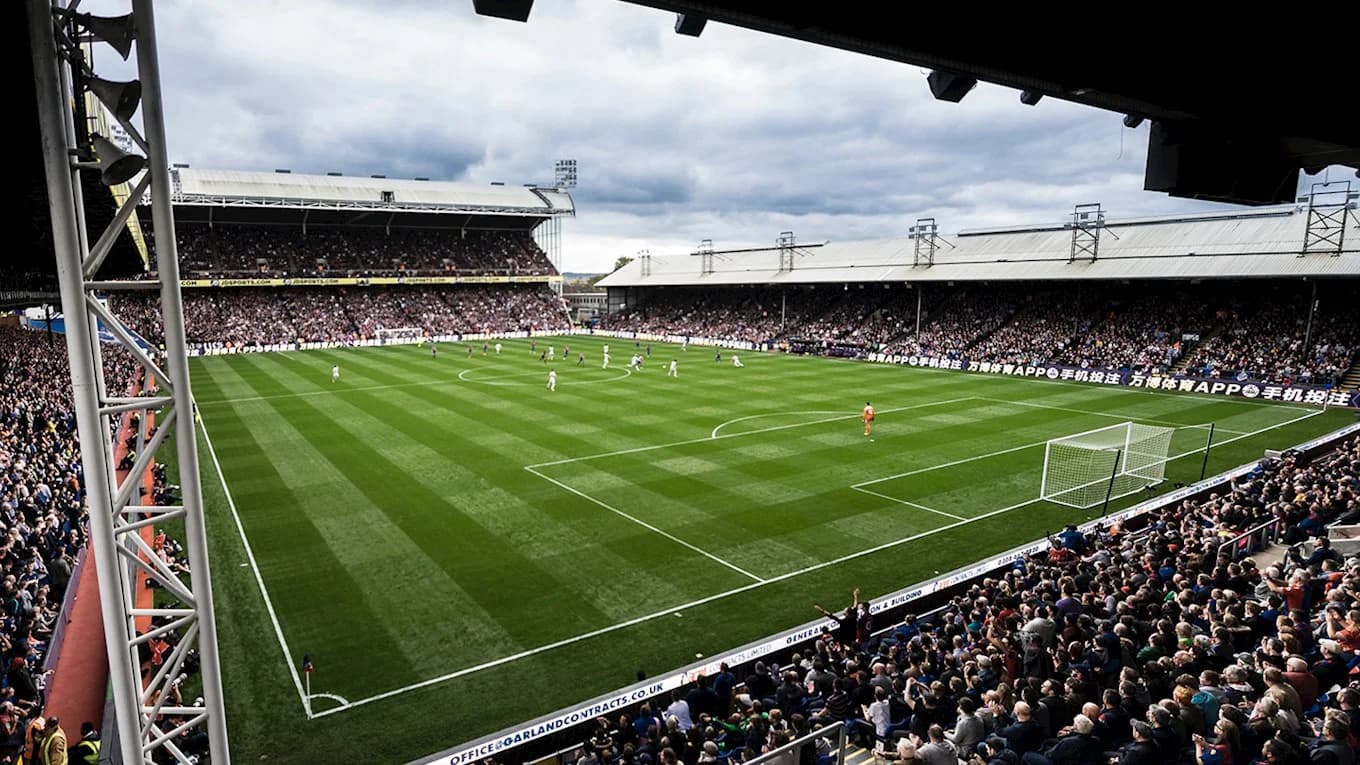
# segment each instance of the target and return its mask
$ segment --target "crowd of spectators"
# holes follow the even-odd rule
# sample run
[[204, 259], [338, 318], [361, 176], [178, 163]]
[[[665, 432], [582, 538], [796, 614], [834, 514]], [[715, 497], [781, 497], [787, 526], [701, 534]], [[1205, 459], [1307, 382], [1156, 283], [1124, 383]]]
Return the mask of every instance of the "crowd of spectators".
[[605, 319], [606, 329], [767, 343], [779, 346], [790, 340], [797, 349], [843, 349], [1021, 364], [1060, 364], [1097, 369], [1128, 369], [1140, 373], [1182, 373], [1211, 377], [1246, 377], [1270, 383], [1337, 384], [1356, 360], [1360, 339], [1360, 317], [1356, 295], [1339, 290], [1307, 329], [1308, 307], [1284, 298], [1276, 301], [1268, 288], [1245, 290], [1254, 308], [1216, 311], [1211, 306], [1212, 292], [1192, 287], [1147, 287], [1134, 290], [1124, 285], [1087, 285], [1080, 289], [926, 285], [920, 333], [916, 332], [916, 292], [853, 286], [846, 289], [768, 288], [695, 289], [669, 288], [652, 292], [636, 304]]
[[[0, 658], [4, 681], [0, 693], [0, 762], [14, 762], [26, 747], [35, 752], [60, 730], [43, 717], [44, 687], [47, 677], [43, 668], [79, 551], [86, 545], [87, 514], [83, 488], [85, 481], [81, 463], [64, 338], [16, 328], [0, 328], [0, 541]], [[135, 375], [131, 356], [109, 350], [103, 353], [107, 385], [115, 391], [130, 385]]]
[[[176, 227], [177, 247], [183, 274], [187, 277], [219, 276], [230, 277], [356, 277], [410, 275], [549, 275], [557, 272], [529, 232], [365, 228], [289, 227], [279, 226], [213, 225], [186, 224]], [[155, 246], [150, 230], [146, 233]]]
[[1021, 306], [1005, 324], [972, 345], [967, 355], [972, 360], [1031, 365], [1046, 363], [1091, 325], [1091, 313], [1083, 309], [1076, 297], [1065, 297], [1063, 293], [1045, 292], [1026, 296]]
[[1118, 301], [1106, 307], [1099, 321], [1054, 356], [1061, 363], [1088, 368], [1129, 368], [1136, 372], [1164, 373], [1170, 370], [1194, 341], [1185, 336], [1196, 337], [1213, 326], [1213, 315], [1203, 297], [1186, 291], [1152, 295]]
[[[483, 285], [415, 285], [379, 287], [184, 290], [186, 337], [191, 347], [216, 348], [309, 342], [348, 342], [377, 338], [379, 329], [419, 328], [427, 335], [486, 332], [547, 331], [567, 329], [568, 323], [560, 299], [546, 287]], [[133, 329], [154, 346], [161, 344], [161, 322], [155, 297], [131, 295], [120, 298], [116, 308]]]
[[[879, 629], [859, 593], [843, 612], [820, 611], [836, 620], [807, 652], [781, 668], [757, 663], [741, 685], [724, 664], [720, 673], [629, 714], [600, 719], [578, 753], [577, 765], [738, 762], [766, 753], [822, 725], [845, 721], [857, 742], [875, 750], [875, 760], [933, 764], [1032, 765], [1275, 764], [1354, 765], [1360, 722], [1360, 558], [1343, 559], [1320, 536], [1328, 522], [1360, 522], [1360, 438], [1312, 462], [1297, 453], [1264, 462], [1219, 493], [1170, 505], [1153, 515], [1148, 526], [1132, 533], [1114, 525], [1083, 534], [1074, 525], [1050, 539], [1050, 549], [969, 587], [936, 613]], [[1239, 533], [1274, 517], [1282, 522], [1289, 551], [1259, 564], [1239, 553]], [[832, 745], [829, 738], [811, 746], [797, 762], [812, 762]]]
[[1331, 310], [1318, 310], [1312, 326], [1308, 326], [1308, 307], [1281, 302], [1266, 302], [1222, 310], [1217, 313], [1223, 330], [1199, 346], [1189, 359], [1189, 368], [1206, 377], [1235, 378], [1239, 376], [1281, 382], [1331, 384], [1340, 379], [1354, 362], [1360, 338], [1360, 314], [1353, 299], [1334, 300]]
[[680, 288], [656, 292], [645, 304], [609, 315], [604, 326], [608, 329], [758, 343], [768, 342], [802, 324], [806, 315], [819, 313], [824, 301], [834, 298], [832, 290], [807, 290], [790, 299], [775, 288], [746, 288], [724, 291], [714, 291]]

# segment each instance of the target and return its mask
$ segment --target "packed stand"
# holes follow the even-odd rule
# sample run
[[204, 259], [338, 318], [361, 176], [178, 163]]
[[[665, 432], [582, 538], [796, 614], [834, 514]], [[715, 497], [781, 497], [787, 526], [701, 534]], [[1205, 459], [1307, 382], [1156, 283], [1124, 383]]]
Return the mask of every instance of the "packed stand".
[[1141, 373], [1166, 373], [1180, 360], [1194, 340], [1185, 336], [1198, 337], [1213, 327], [1213, 313], [1201, 297], [1188, 293], [1173, 292], [1169, 294], [1158, 294], [1131, 301], [1112, 304], [1105, 309], [1101, 321], [1055, 355], [1057, 362], [1088, 368], [1118, 369], [1126, 367]]
[[[478, 286], [414, 286], [274, 289], [184, 290], [186, 337], [191, 347], [204, 349], [233, 348], [302, 342], [351, 342], [376, 338], [378, 329], [421, 328], [428, 335], [486, 332], [559, 331], [569, 326], [560, 300], [548, 287]], [[117, 310], [134, 329], [158, 346], [161, 322], [154, 297], [123, 297]]]
[[[218, 276], [245, 277], [353, 277], [415, 275], [549, 275], [557, 272], [529, 232], [354, 228], [302, 227], [186, 224], [176, 227], [177, 245], [182, 273], [187, 277]], [[151, 230], [146, 233], [154, 241]]]
[[970, 286], [953, 291], [941, 300], [937, 298], [922, 326], [921, 332], [900, 338], [883, 350], [887, 353], [897, 355], [922, 355], [953, 359], [967, 357], [965, 351], [981, 338], [992, 333], [1004, 325], [1016, 310], [1015, 296], [1007, 291], [989, 292], [986, 288]]
[[819, 307], [832, 298], [832, 290], [798, 292], [783, 296], [775, 287], [712, 292], [686, 289], [667, 290], [655, 293], [643, 304], [610, 315], [603, 324], [606, 329], [621, 331], [708, 338], [730, 341], [761, 343], [769, 342], [819, 313]]
[[[1219, 494], [1170, 506], [1154, 515], [1148, 528], [1132, 534], [1111, 526], [1086, 535], [1072, 526], [1051, 539], [1049, 549], [953, 598], [942, 612], [875, 631], [874, 617], [858, 595], [844, 612], [819, 611], [835, 620], [808, 652], [783, 669], [757, 664], [741, 686], [728, 668], [633, 714], [601, 719], [578, 752], [577, 764], [745, 762], [823, 725], [845, 721], [854, 740], [876, 750], [875, 762], [1004, 765], [1157, 764], [1248, 765], [1252, 763], [1354, 765], [1360, 721], [1360, 558], [1342, 559], [1321, 537], [1327, 522], [1360, 522], [1360, 439], [1351, 439], [1335, 452], [1311, 462], [1295, 454], [1266, 461]], [[1269, 518], [1281, 518], [1293, 547], [1283, 559], [1259, 571], [1251, 559], [1233, 555], [1239, 533]], [[800, 761], [829, 754], [830, 740], [821, 740]]]
[[973, 345], [967, 355], [973, 360], [1015, 364], [1034, 365], [1049, 362], [1092, 324], [1092, 316], [1075, 297], [1068, 298], [1059, 293], [1039, 293], [1025, 296], [1023, 304], [1012, 316], [1009, 321]]
[[[44, 685], [48, 679], [43, 667], [80, 549], [87, 543], [87, 519], [76, 420], [71, 401], [71, 378], [63, 336], [13, 328], [0, 328], [0, 534], [3, 538], [4, 578], [0, 585], [5, 617], [0, 622], [0, 658], [3, 662], [4, 684], [0, 696], [0, 762], [13, 762], [27, 749], [30, 754], [64, 749], [67, 743], [59, 721], [43, 718]], [[103, 354], [106, 384], [112, 391], [130, 390], [137, 370], [130, 356], [106, 347]]]
[[1360, 342], [1360, 314], [1352, 297], [1329, 301], [1340, 308], [1319, 310], [1312, 327], [1307, 326], [1308, 307], [1285, 303], [1254, 304], [1219, 311], [1223, 331], [1199, 346], [1189, 359], [1189, 369], [1202, 376], [1232, 379], [1241, 376], [1257, 380], [1286, 384], [1294, 382], [1328, 385], [1336, 384], [1355, 361], [1357, 346]]

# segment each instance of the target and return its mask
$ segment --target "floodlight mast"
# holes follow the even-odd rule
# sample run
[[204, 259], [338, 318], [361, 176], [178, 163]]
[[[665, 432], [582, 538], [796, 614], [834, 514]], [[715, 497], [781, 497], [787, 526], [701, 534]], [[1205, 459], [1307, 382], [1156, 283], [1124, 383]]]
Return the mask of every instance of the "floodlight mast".
[[[152, 0], [133, 0], [132, 19], [93, 19], [49, 0], [28, 0], [27, 6], [43, 153], [82, 462], [118, 733], [118, 758], [126, 765], [154, 762], [167, 756], [179, 764], [193, 761], [176, 743], [180, 734], [197, 728], [207, 734], [213, 763], [230, 763], [198, 465], [195, 424], [174, 233]], [[91, 90], [97, 98], [120, 96], [122, 103], [108, 106], [146, 158], [126, 155], [105, 141], [95, 148], [104, 154], [91, 161], [90, 146], [78, 143], [73, 103], [87, 94], [72, 92], [72, 82], [89, 83], [88, 66], [73, 35], [73, 24], [88, 34], [120, 29], [126, 34], [118, 41], [103, 38], [123, 54], [135, 37], [145, 134], [129, 122], [128, 89]], [[95, 276], [123, 226], [149, 189], [156, 232], [157, 278], [134, 281], [96, 281]], [[98, 168], [108, 184], [128, 180], [128, 161], [147, 170], [92, 249], [83, 226], [80, 169]], [[116, 313], [96, 298], [96, 292], [159, 289], [165, 336], [165, 354], [161, 357], [142, 347]], [[161, 392], [142, 398], [108, 393], [103, 376], [98, 328], [101, 323], [156, 383]], [[175, 435], [182, 503], [175, 506], [147, 505], [137, 489], [169, 432]], [[138, 412], [144, 427], [153, 413], [159, 430], [147, 441], [124, 481], [118, 481], [109, 436], [112, 417]], [[169, 568], [140, 536], [141, 528], [183, 517], [190, 575], [187, 581]], [[202, 706], [171, 704], [172, 688], [193, 648], [197, 649], [203, 686]], [[174, 630], [181, 639], [153, 676], [142, 677], [138, 650], [155, 636]], [[178, 604], [138, 609], [134, 600], [143, 577], [154, 581]], [[159, 619], [156, 629], [138, 632], [138, 618]]]

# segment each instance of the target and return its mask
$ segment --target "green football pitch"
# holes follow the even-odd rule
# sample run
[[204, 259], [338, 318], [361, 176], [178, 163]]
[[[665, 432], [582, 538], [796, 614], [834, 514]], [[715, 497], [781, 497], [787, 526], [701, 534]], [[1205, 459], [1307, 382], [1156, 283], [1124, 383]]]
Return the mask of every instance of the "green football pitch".
[[[423, 756], [631, 683], [813, 619], [813, 604], [843, 608], [855, 586], [869, 596], [890, 592], [1098, 514], [1037, 501], [1045, 440], [1127, 421], [1175, 427], [1166, 485], [1199, 478], [1207, 424], [1216, 426], [1210, 474], [1352, 422], [1354, 413], [1219, 398], [745, 352], [739, 369], [709, 348], [655, 345], [643, 371], [626, 370], [633, 342], [579, 336], [537, 339], [539, 350], [556, 345], [557, 391], [547, 390], [548, 368], [523, 340], [507, 340], [500, 355], [443, 343], [437, 356], [414, 346], [226, 356], [194, 360], [193, 381], [202, 421], [200, 448], [232, 748], [242, 762], [400, 762]], [[879, 412], [872, 437], [864, 437], [858, 414], [867, 399]], [[314, 661], [309, 716], [300, 664], [306, 654]], [[603, 344], [613, 345], [611, 368], [600, 368]], [[679, 359], [679, 377], [665, 375], [670, 359]]]

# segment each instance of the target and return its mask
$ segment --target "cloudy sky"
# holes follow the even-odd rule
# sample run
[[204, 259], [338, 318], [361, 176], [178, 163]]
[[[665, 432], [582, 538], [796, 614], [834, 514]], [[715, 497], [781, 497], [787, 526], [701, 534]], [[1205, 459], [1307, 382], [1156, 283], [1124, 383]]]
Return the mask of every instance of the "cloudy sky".
[[[916, 218], [934, 215], [945, 233], [978, 226], [1055, 221], [1078, 203], [1101, 202], [1117, 217], [1217, 207], [1141, 190], [1148, 129], [1126, 130], [1117, 115], [1049, 99], [1025, 108], [1014, 91], [982, 84], [958, 105], [934, 101], [918, 68], [711, 23], [699, 39], [674, 35], [672, 15], [611, 0], [537, 0], [528, 24], [476, 16], [470, 0], [235, 0], [229, 3], [196, 0], [156, 4], [172, 161], [213, 168], [323, 172], [511, 184], [551, 181], [555, 159], [579, 161], [578, 217], [564, 225], [564, 270], [599, 271], [645, 247], [655, 254], [692, 251], [706, 237], [722, 248], [772, 245], [780, 231], [792, 230], [801, 242], [902, 236]], [[128, 7], [117, 0], [97, 0], [81, 7], [104, 12]], [[101, 73], [118, 71], [106, 50], [95, 66]]]

